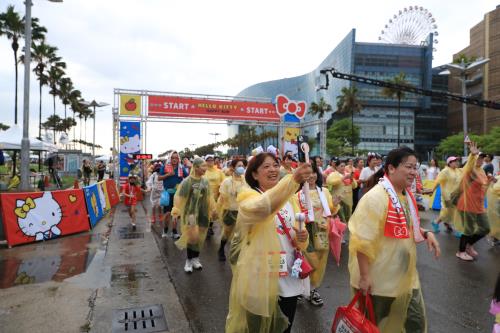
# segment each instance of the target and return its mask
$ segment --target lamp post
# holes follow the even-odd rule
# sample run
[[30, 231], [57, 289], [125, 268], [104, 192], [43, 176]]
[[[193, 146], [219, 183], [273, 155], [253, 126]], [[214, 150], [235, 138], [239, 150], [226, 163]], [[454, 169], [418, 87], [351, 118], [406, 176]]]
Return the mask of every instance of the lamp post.
[[218, 142], [217, 141], [217, 136], [221, 135], [221, 133], [215, 132], [213, 133], [209, 133], [209, 135], [213, 135], [214, 137], [214, 143]]
[[96, 107], [102, 107], [107, 106], [110, 104], [103, 102], [98, 102], [94, 100], [93, 100], [89, 102], [85, 101], [83, 103], [87, 106], [93, 107], [93, 144], [92, 149], [93, 161], [93, 165], [95, 165], [95, 127], [96, 111]]
[[[466, 95], [466, 85], [468, 77], [469, 76], [478, 70], [484, 65], [489, 62], [488, 58], [484, 59], [480, 59], [466, 64], [463, 58], [460, 63], [450, 63], [445, 65], [447, 70], [439, 73], [445, 75], [458, 75], [461, 82], [461, 92], [463, 97], [467, 96]], [[468, 133], [467, 108], [467, 104], [462, 102], [463, 131], [464, 133], [464, 139], [467, 137]], [[464, 156], [467, 156], [467, 145], [464, 141]]]
[[[30, 144], [29, 139], [29, 117], [30, 73], [31, 51], [31, 41], [32, 37], [31, 24], [32, 26], [31, 12], [32, 0], [25, 0], [25, 25], [24, 29], [25, 33], [25, 46], [24, 69], [23, 115], [23, 136], [21, 142], [21, 158], [20, 175], [21, 173], [20, 186], [20, 190], [29, 190], [30, 186], [29, 179], [30, 166], [29, 161]], [[62, 0], [48, 0], [52, 2], [62, 2]]]

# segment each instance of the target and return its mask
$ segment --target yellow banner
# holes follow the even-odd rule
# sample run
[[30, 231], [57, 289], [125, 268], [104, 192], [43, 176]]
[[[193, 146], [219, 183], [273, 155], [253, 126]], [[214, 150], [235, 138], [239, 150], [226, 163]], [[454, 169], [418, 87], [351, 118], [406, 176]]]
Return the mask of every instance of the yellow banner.
[[120, 116], [140, 116], [141, 114], [141, 96], [139, 95], [120, 95], [120, 108], [119, 112]]
[[297, 137], [300, 133], [300, 129], [298, 128], [285, 128], [284, 131], [284, 141], [293, 142], [295, 142], [297, 138]]

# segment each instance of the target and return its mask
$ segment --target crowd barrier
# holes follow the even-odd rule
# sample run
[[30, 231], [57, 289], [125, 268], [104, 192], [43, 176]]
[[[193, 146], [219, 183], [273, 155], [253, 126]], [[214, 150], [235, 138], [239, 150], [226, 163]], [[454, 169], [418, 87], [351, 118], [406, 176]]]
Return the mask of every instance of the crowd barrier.
[[0, 194], [0, 203], [4, 233], [8, 245], [10, 246], [52, 239], [62, 236], [90, 230], [94, 227], [111, 208], [119, 203], [119, 195], [114, 180], [106, 180], [80, 189], [73, 189], [56, 191], [36, 192], [4, 193]]

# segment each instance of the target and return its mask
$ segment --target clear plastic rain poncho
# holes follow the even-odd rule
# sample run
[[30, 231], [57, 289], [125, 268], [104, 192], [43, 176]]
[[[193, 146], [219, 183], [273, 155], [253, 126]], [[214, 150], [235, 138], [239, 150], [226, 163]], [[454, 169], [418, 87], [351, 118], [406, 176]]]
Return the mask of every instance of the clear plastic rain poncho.
[[353, 200], [353, 189], [357, 188], [357, 183], [355, 179], [350, 180], [350, 182], [344, 182], [344, 176], [337, 171], [334, 171], [327, 177], [326, 182], [328, 186], [331, 190], [332, 197], [341, 197], [341, 213], [338, 214], [344, 215], [340, 217], [345, 221], [342, 221], [346, 223], [348, 222], [352, 212]]
[[179, 240], [175, 243], [179, 249], [183, 249], [187, 247], [195, 251], [199, 252], [202, 247], [205, 240], [210, 217], [215, 208], [215, 203], [211, 194], [208, 182], [204, 177], [199, 178], [195, 176], [195, 168], [198, 168], [204, 161], [200, 159], [195, 159], [190, 176], [184, 179], [179, 186], [179, 188], [174, 197], [174, 206], [172, 210], [172, 215], [180, 218], [182, 234]]
[[[314, 221], [305, 225], [309, 233], [309, 244], [304, 254], [314, 269], [310, 276], [311, 285], [315, 288], [319, 287], [321, 284], [324, 276], [329, 250], [329, 242], [328, 238], [329, 230], [329, 217], [325, 217], [323, 205], [320, 199], [319, 188], [310, 186], [310, 196], [314, 214]], [[324, 195], [332, 216], [336, 214], [339, 209], [339, 205], [334, 206], [332, 197], [327, 188], [322, 188], [321, 190]], [[293, 197], [296, 202], [295, 204], [301, 207], [306, 207], [304, 197], [301, 190], [298, 195]]]
[[484, 201], [487, 189], [488, 189], [488, 179], [482, 167], [475, 165], [479, 155], [469, 154], [467, 162], [462, 171], [462, 175], [459, 186], [454, 192], [458, 198], [457, 204], [457, 208], [455, 216], [455, 224], [459, 226], [456, 229], [464, 234], [469, 236], [475, 234], [478, 226], [471, 219], [467, 217], [469, 213], [478, 215], [481, 214], [486, 214], [486, 210], [484, 206]]
[[489, 186], [487, 194], [488, 210], [487, 208], [488, 217], [490, 225], [490, 235], [496, 239], [500, 239], [500, 175], [495, 177], [497, 181]]
[[[462, 173], [462, 169], [456, 168], [454, 169], [447, 166], [439, 173], [436, 179], [436, 185], [439, 184], [441, 189], [441, 208], [439, 216], [439, 220], [443, 222], [448, 223], [455, 226], [454, 219], [456, 211], [456, 206], [452, 203], [451, 198], [451, 193], [456, 189], [457, 189], [460, 183]], [[460, 228], [460, 224], [454, 228]]]
[[215, 201], [217, 201], [219, 194], [219, 187], [226, 177], [223, 172], [223, 171], [219, 169], [214, 165], [213, 167], [209, 167], [206, 172], [204, 177], [208, 180], [210, 186], [210, 190], [213, 197]]
[[[358, 252], [367, 256], [370, 263], [370, 276], [372, 280], [372, 291], [375, 314], [380, 332], [387, 333], [420, 331], [405, 327], [411, 311], [415, 311], [425, 326], [425, 310], [421, 293], [418, 273], [416, 267], [416, 245], [413, 235], [413, 230], [409, 233], [411, 237], [404, 239], [397, 239], [384, 236], [384, 229], [387, 217], [389, 196], [382, 185], [378, 184], [363, 196], [349, 222], [350, 239], [349, 246], [349, 262], [350, 284], [354, 289], [359, 289], [360, 272], [357, 257]], [[419, 305], [416, 310], [410, 303]], [[412, 230], [413, 223], [409, 223]]]
[[243, 176], [231, 176], [223, 181], [220, 187], [219, 193], [220, 193], [217, 203], [217, 213], [223, 223], [223, 236], [227, 241], [231, 238], [235, 220], [237, 215], [238, 207], [237, 197], [240, 192], [248, 187]]
[[[292, 176], [288, 175], [279, 182], [276, 186], [262, 194], [252, 189], [248, 189], [241, 192], [238, 198], [240, 204], [236, 226], [236, 234], [231, 245], [237, 244], [238, 249], [233, 251], [239, 253], [236, 265], [233, 268], [233, 276], [231, 286], [229, 304], [229, 311], [226, 322], [226, 333], [282, 333], [288, 326], [288, 319], [282, 313], [278, 305], [279, 285], [279, 274], [277, 270], [279, 266], [281, 246], [276, 230], [275, 221], [276, 214], [298, 190], [299, 184], [294, 181]], [[307, 247], [307, 242], [298, 244], [303, 249]], [[300, 209], [294, 205], [294, 209], [297, 213]], [[235, 239], [240, 239], [240, 242], [235, 243]]]

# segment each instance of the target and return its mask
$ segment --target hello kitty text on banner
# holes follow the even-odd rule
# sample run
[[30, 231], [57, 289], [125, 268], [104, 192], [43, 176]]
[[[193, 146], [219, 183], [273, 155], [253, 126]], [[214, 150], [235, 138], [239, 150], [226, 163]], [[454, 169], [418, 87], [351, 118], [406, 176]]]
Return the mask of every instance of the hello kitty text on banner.
[[137, 166], [137, 161], [133, 159], [133, 154], [140, 153], [141, 147], [141, 129], [140, 122], [120, 122], [120, 183], [123, 184], [126, 180], [130, 172], [134, 170]]
[[251, 101], [214, 99], [209, 99], [179, 96], [148, 96], [148, 116], [161, 117], [179, 117], [217, 119], [232, 120], [250, 120], [272, 122], [279, 122], [279, 117], [275, 110], [275, 106], [271, 103]]
[[104, 212], [103, 208], [106, 204], [105, 199], [99, 193], [99, 189], [97, 184], [92, 184], [94, 185], [88, 186], [83, 188], [87, 209], [88, 215], [90, 222], [91, 226], [94, 227], [100, 219], [104, 216]]
[[85, 201], [84, 195], [82, 190], [62, 190], [64, 191], [44, 192], [18, 193], [4, 193], [0, 194], [0, 200], [4, 229], [8, 245], [10, 246], [55, 238], [61, 236], [89, 230], [90, 228]]

